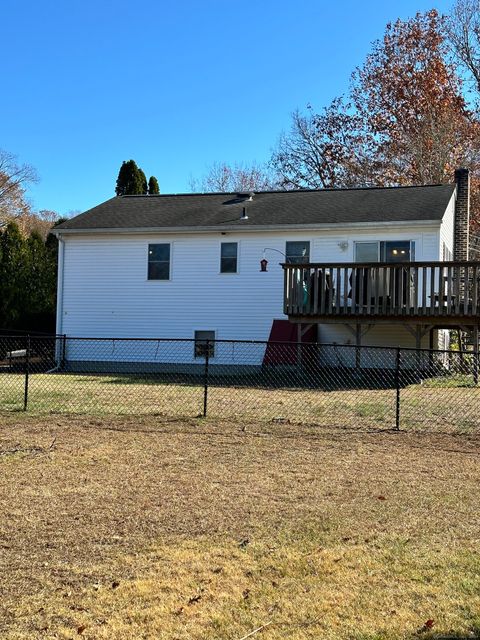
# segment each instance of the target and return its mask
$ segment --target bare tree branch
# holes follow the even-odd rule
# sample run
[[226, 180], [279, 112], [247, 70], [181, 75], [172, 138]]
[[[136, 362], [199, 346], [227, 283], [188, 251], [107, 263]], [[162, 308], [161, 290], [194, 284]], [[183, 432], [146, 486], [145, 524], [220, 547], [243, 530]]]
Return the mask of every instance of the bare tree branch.
[[451, 45], [452, 50], [457, 59], [472, 76], [476, 86], [477, 93], [480, 93], [480, 0], [457, 0], [454, 5], [446, 22], [446, 27], [447, 35]]
[[341, 98], [337, 98], [318, 114], [313, 113], [310, 107], [306, 114], [301, 114], [298, 110], [292, 114], [291, 128], [288, 134], [282, 134], [273, 153], [271, 163], [281, 177], [282, 185], [286, 188], [331, 188], [357, 186], [369, 180], [362, 169], [364, 165], [364, 139], [359, 127], [360, 123], [356, 115], [352, 114]]
[[214, 163], [210, 168], [205, 176], [199, 179], [190, 179], [190, 189], [194, 192], [231, 192], [254, 191], [264, 191], [278, 188], [278, 183], [269, 168], [255, 163], [251, 165], [240, 164], [230, 165], [227, 163]]
[[25, 196], [26, 185], [36, 182], [38, 179], [36, 172], [30, 165], [24, 164], [19, 164], [15, 155], [4, 150], [0, 150], [0, 227], [5, 225], [10, 219], [16, 219], [31, 213], [31, 206]]

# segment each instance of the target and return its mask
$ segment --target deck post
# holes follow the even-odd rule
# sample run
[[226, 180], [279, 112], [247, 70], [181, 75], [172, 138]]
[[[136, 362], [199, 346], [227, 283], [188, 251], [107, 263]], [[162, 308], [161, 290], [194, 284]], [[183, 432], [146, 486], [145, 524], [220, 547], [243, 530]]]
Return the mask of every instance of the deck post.
[[300, 322], [297, 326], [297, 366], [300, 368], [302, 365], [302, 352], [301, 348], [302, 338], [302, 325]]
[[430, 331], [430, 332], [435, 328], [430, 325], [413, 325], [405, 324], [405, 328], [415, 339], [415, 358], [417, 367], [420, 371], [422, 368], [423, 359], [422, 361], [421, 342], [422, 338]]
[[462, 332], [461, 327], [458, 327], [457, 332], [457, 336], [459, 349], [460, 367], [463, 372], [465, 368], [465, 366], [464, 342], [462, 339]]
[[434, 363], [433, 353], [434, 345], [434, 329], [432, 326], [429, 330], [429, 368], [431, 373], [433, 371]]
[[361, 326], [358, 322], [356, 325], [356, 338], [355, 361], [355, 366], [358, 371], [361, 367]]
[[421, 325], [416, 325], [415, 338], [416, 345], [416, 349], [419, 350], [421, 349], [422, 329]]
[[422, 369], [422, 355], [421, 350], [422, 330], [422, 326], [420, 325], [416, 325], [416, 333], [415, 337], [416, 351], [416, 355], [417, 367], [420, 372]]

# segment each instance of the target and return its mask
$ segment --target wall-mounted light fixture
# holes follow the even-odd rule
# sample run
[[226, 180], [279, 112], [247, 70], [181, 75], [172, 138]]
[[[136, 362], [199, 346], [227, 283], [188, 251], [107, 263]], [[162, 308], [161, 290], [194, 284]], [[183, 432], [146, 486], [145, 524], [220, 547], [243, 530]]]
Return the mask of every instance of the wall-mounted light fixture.
[[337, 243], [341, 251], [345, 252], [348, 248], [348, 241], [341, 241]]

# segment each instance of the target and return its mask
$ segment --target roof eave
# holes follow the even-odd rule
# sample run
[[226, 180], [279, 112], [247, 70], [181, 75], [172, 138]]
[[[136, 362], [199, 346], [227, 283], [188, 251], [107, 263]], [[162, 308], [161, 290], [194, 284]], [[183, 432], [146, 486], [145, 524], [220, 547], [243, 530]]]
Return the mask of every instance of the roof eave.
[[313, 230], [335, 230], [349, 228], [379, 228], [395, 226], [406, 227], [430, 226], [434, 225], [439, 226], [442, 222], [442, 218], [437, 219], [425, 220], [373, 221], [311, 224], [257, 225], [222, 225], [187, 227], [141, 227], [121, 228], [117, 227], [95, 228], [56, 228], [51, 230], [55, 235], [98, 234], [143, 234], [147, 233], [184, 234], [189, 234], [219, 232], [248, 232], [252, 233], [264, 231]]

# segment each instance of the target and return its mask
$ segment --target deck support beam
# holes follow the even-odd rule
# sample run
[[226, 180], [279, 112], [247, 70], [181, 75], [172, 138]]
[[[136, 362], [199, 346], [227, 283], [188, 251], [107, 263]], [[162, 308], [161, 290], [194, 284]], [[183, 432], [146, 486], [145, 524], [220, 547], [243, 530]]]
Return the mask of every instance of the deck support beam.
[[405, 324], [405, 329], [415, 338], [416, 342], [416, 348], [419, 349], [421, 348], [421, 341], [426, 334], [436, 328], [432, 325], [413, 325]]
[[297, 340], [296, 338], [297, 346], [297, 358], [296, 356], [298, 366], [302, 366], [302, 343], [304, 335], [315, 325], [312, 323], [308, 323], [304, 324], [300, 323], [297, 326]]
[[[434, 346], [434, 334], [435, 328], [430, 326], [429, 331], [429, 367], [432, 371], [433, 370], [434, 362], [433, 352]], [[437, 342], [437, 349], [438, 347], [438, 340]]]

